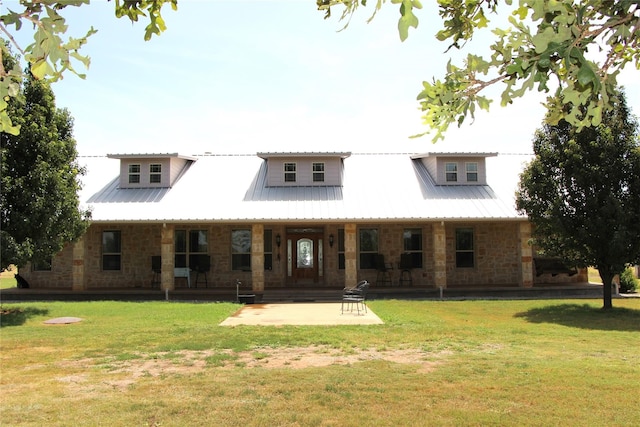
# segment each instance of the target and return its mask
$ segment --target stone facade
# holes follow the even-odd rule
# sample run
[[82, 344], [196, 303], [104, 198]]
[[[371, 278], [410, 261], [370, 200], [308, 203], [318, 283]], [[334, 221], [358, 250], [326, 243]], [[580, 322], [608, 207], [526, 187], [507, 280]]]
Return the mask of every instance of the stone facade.
[[[256, 292], [293, 285], [287, 279], [287, 248], [285, 244], [277, 245], [275, 239], [279, 235], [284, 243], [289, 229], [299, 227], [295, 224], [196, 224], [130, 223], [119, 224], [93, 223], [80, 241], [69, 245], [54, 258], [51, 271], [33, 271], [29, 268], [22, 269], [21, 274], [36, 288], [52, 288], [80, 290], [114, 288], [151, 288], [154, 276], [151, 266], [151, 256], [162, 256], [161, 289], [171, 289], [186, 286], [186, 280], [173, 275], [175, 247], [174, 236], [176, 230], [202, 230], [206, 233], [211, 266], [206, 278], [209, 288], [234, 288], [236, 279], [251, 285]], [[420, 229], [422, 234], [422, 268], [410, 270], [413, 287], [528, 287], [541, 283], [587, 282], [586, 271], [571, 277], [563, 274], [552, 277], [534, 277], [532, 270], [532, 250], [528, 243], [531, 233], [529, 223], [525, 221], [495, 222], [439, 222], [391, 224], [359, 224], [355, 223], [315, 225], [313, 230], [322, 230], [323, 258], [321, 280], [317, 282], [317, 287], [340, 288], [354, 285], [365, 278], [375, 286], [377, 270], [359, 268], [358, 232], [361, 227], [378, 229], [378, 250], [393, 267], [391, 272], [393, 283], [398, 284], [400, 273], [398, 266], [404, 247], [403, 234], [406, 229]], [[233, 230], [244, 229], [251, 231], [251, 271], [232, 270], [231, 238]], [[102, 245], [103, 231], [121, 231], [121, 269], [114, 271], [103, 271], [102, 266]], [[460, 268], [456, 266], [456, 231], [459, 227], [473, 230], [474, 263], [472, 267]], [[264, 263], [264, 230], [271, 230], [272, 266], [266, 269]], [[191, 274], [192, 286], [204, 287], [204, 276], [200, 274], [199, 283], [195, 283], [195, 272]], [[344, 251], [338, 248], [337, 236], [343, 229]], [[339, 258], [344, 256], [344, 268], [340, 268]], [[335, 245], [329, 245], [331, 235]]]

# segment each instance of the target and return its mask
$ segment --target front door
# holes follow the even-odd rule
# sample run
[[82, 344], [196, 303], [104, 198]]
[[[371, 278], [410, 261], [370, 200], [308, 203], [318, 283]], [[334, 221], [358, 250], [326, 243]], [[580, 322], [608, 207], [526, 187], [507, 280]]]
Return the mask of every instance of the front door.
[[315, 284], [319, 282], [322, 275], [323, 267], [323, 262], [322, 233], [314, 232], [298, 232], [287, 234], [287, 283], [299, 285]]

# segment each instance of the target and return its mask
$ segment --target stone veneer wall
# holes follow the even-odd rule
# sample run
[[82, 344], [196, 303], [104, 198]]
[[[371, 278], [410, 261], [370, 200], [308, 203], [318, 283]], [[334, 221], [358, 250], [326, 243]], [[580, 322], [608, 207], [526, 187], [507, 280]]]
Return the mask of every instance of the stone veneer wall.
[[[75, 289], [109, 288], [150, 288], [153, 276], [150, 257], [161, 254], [162, 224], [129, 224], [92, 224], [75, 253], [84, 251], [83, 283]], [[518, 286], [520, 278], [520, 256], [519, 223], [445, 223], [446, 277], [446, 286]], [[396, 285], [399, 278], [398, 262], [403, 251], [403, 231], [409, 228], [422, 228], [423, 256], [423, 269], [412, 269], [413, 286], [435, 287], [434, 231], [442, 226], [438, 224], [411, 223], [392, 225], [369, 224], [356, 226], [356, 241], [358, 228], [377, 228], [379, 232], [379, 252], [385, 256], [386, 262], [393, 264], [392, 277]], [[231, 271], [231, 232], [235, 229], [252, 229], [252, 224], [170, 224], [171, 229], [206, 230], [208, 234], [209, 252], [211, 259], [211, 270], [207, 275], [209, 287], [235, 287], [235, 280], [240, 279], [249, 287], [252, 283], [252, 272]], [[73, 283], [72, 268], [74, 264], [74, 245], [67, 245], [63, 251], [54, 257], [52, 271], [32, 271], [28, 268], [21, 269], [21, 274], [36, 288], [59, 288], [70, 289]], [[286, 281], [286, 224], [265, 224], [264, 229], [272, 230], [273, 241], [273, 268], [264, 272], [264, 289], [283, 287]], [[338, 288], [345, 286], [345, 270], [338, 270], [338, 230], [344, 227], [343, 223], [324, 225], [324, 286]], [[106, 230], [120, 230], [122, 241], [122, 271], [101, 271], [102, 232]], [[475, 268], [455, 268], [455, 231], [457, 227], [473, 228], [475, 241]], [[582, 273], [571, 277], [561, 275], [554, 277], [534, 277], [535, 283], [586, 282], [586, 275]], [[362, 270], [356, 269], [357, 281], [367, 279], [375, 286], [377, 271], [373, 269]], [[177, 278], [174, 285], [179, 288], [186, 286], [186, 280]], [[280, 249], [275, 242], [275, 238], [280, 233], [282, 242]], [[329, 246], [329, 235], [334, 235], [334, 247]], [[204, 287], [202, 274], [198, 287]], [[195, 273], [192, 273], [192, 286], [195, 282]]]
[[[447, 286], [475, 286], [479, 285], [498, 286], [518, 286], [520, 278], [520, 259], [518, 233], [519, 224], [515, 222], [507, 223], [446, 224]], [[456, 268], [455, 241], [456, 228], [472, 228], [474, 232], [475, 264], [473, 268]]]
[[73, 244], [67, 244], [60, 253], [53, 257], [52, 262], [52, 267], [50, 271], [33, 271], [30, 265], [20, 269], [20, 275], [24, 277], [29, 283], [31, 288], [72, 289]]

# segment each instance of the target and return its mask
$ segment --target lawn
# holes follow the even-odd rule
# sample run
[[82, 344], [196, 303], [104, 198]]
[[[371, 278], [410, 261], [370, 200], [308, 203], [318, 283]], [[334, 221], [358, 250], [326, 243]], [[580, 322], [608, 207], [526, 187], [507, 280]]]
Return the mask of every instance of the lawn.
[[[222, 327], [217, 325], [239, 307], [233, 303], [103, 302], [60, 302], [3, 304], [1, 336], [2, 398], [0, 420], [2, 426], [99, 426], [268, 426], [543, 425], [640, 425], [640, 367], [638, 349], [640, 338], [640, 299], [614, 299], [615, 310], [602, 312], [600, 300], [440, 301], [371, 301], [368, 306], [385, 321], [385, 325], [320, 327], [302, 326]], [[44, 325], [44, 320], [63, 316], [81, 317], [82, 322], [66, 325]]]

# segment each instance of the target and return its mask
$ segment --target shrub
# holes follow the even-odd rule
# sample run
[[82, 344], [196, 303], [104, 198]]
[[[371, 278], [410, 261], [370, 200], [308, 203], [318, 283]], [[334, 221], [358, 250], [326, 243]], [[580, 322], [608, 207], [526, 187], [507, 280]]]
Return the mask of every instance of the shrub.
[[635, 292], [637, 288], [638, 284], [638, 280], [634, 277], [632, 269], [628, 268], [623, 271], [623, 272], [620, 276], [620, 292], [624, 293], [628, 293]]

